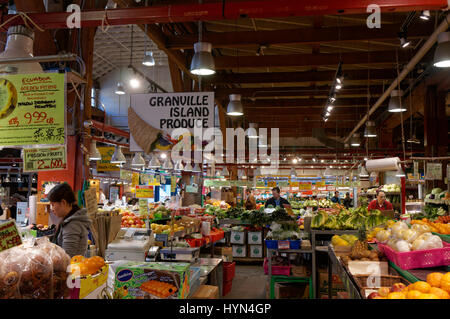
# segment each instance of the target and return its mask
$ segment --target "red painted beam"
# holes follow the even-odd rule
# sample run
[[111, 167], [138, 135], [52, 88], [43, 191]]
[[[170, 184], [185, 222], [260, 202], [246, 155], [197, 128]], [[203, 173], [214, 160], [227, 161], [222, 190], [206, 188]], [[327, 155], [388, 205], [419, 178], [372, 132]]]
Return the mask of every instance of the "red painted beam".
[[[340, 14], [367, 14], [367, 6], [375, 1], [369, 0], [358, 1], [352, 0], [306, 0], [302, 1], [296, 0], [272, 0], [268, 1], [227, 1], [224, 6], [221, 2], [194, 5], [190, 4], [145, 7], [123, 8], [107, 10], [107, 24], [112, 25], [170, 23], [200, 21], [210, 21], [227, 19], [234, 20], [241, 17], [255, 18], [282, 17]], [[375, 2], [380, 8], [382, 12], [407, 12], [417, 10], [438, 10], [447, 8], [447, 0], [377, 0]], [[28, 15], [36, 24], [45, 29], [68, 28], [66, 21], [71, 14], [66, 12], [49, 12], [47, 13], [29, 13]], [[105, 15], [105, 10], [89, 10], [81, 12], [81, 27], [95, 27], [101, 25]], [[4, 26], [5, 30], [12, 25], [24, 24], [22, 18], [17, 17]], [[2, 21], [6, 21], [14, 15], [6, 15]]]
[[130, 137], [130, 133], [119, 129], [115, 127], [111, 126], [95, 120], [89, 120], [92, 121], [92, 126], [97, 129], [103, 132], [107, 132], [112, 133], [116, 135], [124, 137], [129, 139]]

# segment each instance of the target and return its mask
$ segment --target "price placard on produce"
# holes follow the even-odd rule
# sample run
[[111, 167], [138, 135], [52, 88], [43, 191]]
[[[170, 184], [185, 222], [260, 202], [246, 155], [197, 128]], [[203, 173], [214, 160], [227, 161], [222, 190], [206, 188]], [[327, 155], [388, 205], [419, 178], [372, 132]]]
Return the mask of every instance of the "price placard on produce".
[[101, 160], [97, 162], [97, 171], [119, 171], [120, 169], [117, 165], [110, 162], [115, 150], [115, 147], [97, 147], [101, 155]]
[[290, 187], [299, 187], [299, 182], [292, 181], [290, 182], [289, 183]]
[[66, 149], [65, 145], [60, 147], [50, 148], [41, 148], [23, 149], [23, 159], [24, 163], [23, 170], [25, 172], [50, 171], [55, 170], [64, 170], [67, 168], [66, 157]]
[[134, 187], [138, 185], [139, 185], [139, 173], [135, 172], [133, 172], [132, 175], [132, 187]]
[[120, 179], [124, 181], [132, 182], [132, 176], [133, 172], [128, 170], [120, 169]]
[[0, 75], [0, 146], [45, 145], [65, 144], [65, 85], [64, 81], [65, 75], [60, 73], [41, 73], [37, 74], [26, 74]]
[[13, 220], [0, 224], [0, 251], [2, 251], [19, 245], [23, 243], [22, 242], [21, 237], [17, 228], [14, 220]]
[[86, 208], [88, 215], [91, 216], [96, 214], [98, 210], [98, 205], [96, 189], [94, 188], [90, 188], [86, 190], [85, 189], [84, 193]]
[[299, 190], [302, 191], [307, 190], [311, 190], [312, 188], [312, 184], [308, 182], [308, 183], [303, 182], [299, 182]]
[[152, 198], [154, 197], [153, 186], [147, 186], [139, 185], [137, 186], [136, 187], [136, 198]]
[[320, 181], [322, 182], [316, 182], [315, 184], [316, 188], [323, 187], [325, 187], [325, 181]]
[[139, 213], [141, 217], [149, 215], [148, 214], [148, 203], [147, 199], [139, 199]]
[[171, 193], [175, 193], [176, 189], [176, 177], [172, 176], [171, 177]]

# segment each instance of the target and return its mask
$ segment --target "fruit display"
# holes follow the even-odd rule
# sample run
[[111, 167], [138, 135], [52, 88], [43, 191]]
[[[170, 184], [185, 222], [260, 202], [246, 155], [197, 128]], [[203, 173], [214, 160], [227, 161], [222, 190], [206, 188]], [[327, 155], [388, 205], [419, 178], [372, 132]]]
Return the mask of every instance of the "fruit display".
[[153, 233], [158, 234], [170, 234], [176, 232], [181, 231], [185, 229], [185, 227], [175, 223], [173, 226], [169, 225], [164, 225], [153, 223], [152, 222], [151, 227]]
[[347, 210], [343, 209], [336, 215], [330, 214], [323, 210], [320, 210], [312, 217], [311, 228], [316, 229], [345, 230], [354, 230], [363, 227], [367, 229], [371, 229], [379, 225], [381, 225], [387, 222], [387, 217], [383, 216], [379, 210], [373, 210], [369, 213], [366, 207], [357, 207], [359, 208]]
[[381, 190], [384, 192], [390, 193], [391, 192], [401, 192], [401, 188], [400, 185], [394, 184], [386, 184], [381, 187]]
[[434, 188], [431, 192], [425, 196], [426, 199], [437, 200], [446, 200], [450, 199], [450, 193], [442, 190], [441, 188]]
[[358, 237], [351, 235], [343, 234], [345, 235], [338, 236], [340, 235], [335, 235], [332, 237], [332, 241], [331, 241], [333, 246], [343, 246], [348, 247], [353, 246], [353, 245], [358, 239]]
[[376, 236], [377, 240], [382, 243], [387, 245], [396, 251], [401, 252], [406, 252], [420, 250], [439, 248], [444, 246], [440, 237], [432, 234], [430, 226], [425, 224], [414, 223], [410, 229], [407, 224], [401, 221], [399, 221], [385, 230], [379, 231]]
[[30, 247], [24, 244], [0, 252], [0, 299], [59, 299], [68, 297], [67, 276], [67, 269], [70, 263], [70, 258], [62, 248], [49, 242], [48, 238], [43, 237], [37, 239], [34, 245]]
[[13, 84], [9, 80], [2, 78], [0, 81], [0, 119], [3, 119], [7, 117], [15, 110], [18, 100], [17, 90]]
[[368, 299], [446, 299], [446, 300], [450, 299], [450, 271], [445, 274], [437, 272], [434, 272], [427, 275], [426, 281], [418, 281], [407, 286], [401, 283], [397, 283], [390, 287], [380, 287], [377, 292], [371, 293], [368, 297]]
[[99, 256], [95, 256], [88, 258], [86, 258], [80, 255], [76, 255], [71, 258], [70, 263], [70, 271], [73, 275], [78, 276], [82, 276], [93, 275], [99, 272], [105, 264], [105, 262], [103, 258]]
[[429, 226], [430, 230], [430, 231], [441, 234], [446, 235], [450, 235], [450, 225], [449, 220], [450, 222], [450, 216], [446, 216], [442, 218], [440, 222], [438, 218], [436, 221], [432, 222], [425, 218], [421, 220], [415, 220], [411, 221], [412, 226], [413, 225], [425, 225]]
[[126, 228], [145, 228], [145, 222], [142, 217], [138, 216], [134, 213], [126, 211], [122, 214], [122, 218], [121, 227]]

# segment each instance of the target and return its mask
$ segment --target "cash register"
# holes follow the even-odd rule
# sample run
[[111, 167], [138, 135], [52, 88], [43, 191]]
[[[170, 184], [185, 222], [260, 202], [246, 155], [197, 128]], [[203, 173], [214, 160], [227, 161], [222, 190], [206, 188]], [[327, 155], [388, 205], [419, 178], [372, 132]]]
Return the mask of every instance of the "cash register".
[[105, 254], [106, 260], [111, 261], [121, 260], [140, 261], [146, 261], [147, 254], [154, 241], [151, 231], [152, 230], [144, 229], [126, 228], [128, 229], [121, 229], [112, 242], [108, 244]]

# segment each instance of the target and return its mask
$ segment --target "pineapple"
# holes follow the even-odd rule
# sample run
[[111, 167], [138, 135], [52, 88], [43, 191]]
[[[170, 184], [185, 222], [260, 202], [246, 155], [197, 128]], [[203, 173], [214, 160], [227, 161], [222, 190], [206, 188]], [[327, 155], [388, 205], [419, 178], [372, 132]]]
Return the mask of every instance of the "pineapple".
[[366, 238], [366, 231], [365, 227], [363, 227], [359, 229], [358, 238], [358, 240], [353, 244], [351, 255], [352, 259], [358, 259], [365, 258], [365, 253], [368, 249], [368, 246]]

